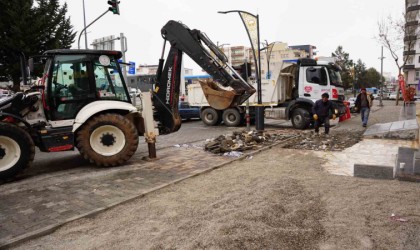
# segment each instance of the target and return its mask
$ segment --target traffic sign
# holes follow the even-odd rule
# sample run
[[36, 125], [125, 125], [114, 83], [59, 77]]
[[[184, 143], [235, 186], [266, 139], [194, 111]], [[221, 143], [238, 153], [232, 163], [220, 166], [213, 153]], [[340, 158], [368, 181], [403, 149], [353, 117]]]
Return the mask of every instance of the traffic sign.
[[129, 65], [130, 63], [129, 67], [128, 74], [133, 74], [133, 76], [136, 72], [135, 66], [135, 62], [131, 62], [130, 60]]

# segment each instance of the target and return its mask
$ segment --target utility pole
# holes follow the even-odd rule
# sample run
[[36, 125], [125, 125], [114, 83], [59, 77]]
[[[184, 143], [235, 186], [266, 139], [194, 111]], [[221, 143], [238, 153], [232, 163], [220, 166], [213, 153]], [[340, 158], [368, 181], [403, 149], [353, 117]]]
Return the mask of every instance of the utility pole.
[[383, 57], [383, 46], [381, 46], [381, 57], [379, 58], [381, 61], [381, 73], [380, 78], [381, 76], [380, 81], [380, 94], [379, 98], [380, 102], [379, 106], [383, 106], [383, 101], [382, 103], [383, 95], [383, 59], [386, 57]]

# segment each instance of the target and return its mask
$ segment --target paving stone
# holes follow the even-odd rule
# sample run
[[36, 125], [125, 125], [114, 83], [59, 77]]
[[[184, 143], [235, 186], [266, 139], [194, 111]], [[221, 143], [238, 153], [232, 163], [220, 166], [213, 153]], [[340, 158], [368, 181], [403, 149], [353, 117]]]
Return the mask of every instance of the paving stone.
[[394, 167], [378, 165], [357, 164], [354, 164], [354, 176], [357, 177], [367, 178], [380, 179], [393, 179], [394, 177]]

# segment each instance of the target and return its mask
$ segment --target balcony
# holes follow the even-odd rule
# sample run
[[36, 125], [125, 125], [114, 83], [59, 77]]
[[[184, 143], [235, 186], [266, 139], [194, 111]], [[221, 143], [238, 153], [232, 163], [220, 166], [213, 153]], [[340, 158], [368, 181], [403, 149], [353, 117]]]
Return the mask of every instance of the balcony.
[[420, 5], [413, 5], [409, 7], [408, 6], [406, 11], [407, 13], [412, 11], [416, 11], [420, 10]]
[[243, 50], [246, 48], [243, 46], [232, 46], [229, 48], [233, 51], [234, 50]]
[[404, 42], [409, 41], [413, 41], [417, 40], [417, 36], [415, 35], [411, 35], [409, 36], [405, 36], [404, 38]]
[[245, 51], [240, 51], [236, 50], [238, 51], [231, 51], [231, 55], [237, 57], [242, 56], [243, 57], [245, 53], [243, 52]]
[[418, 25], [418, 21], [416, 19], [415, 21], [411, 21], [406, 23], [405, 26], [406, 27], [413, 26], [417, 26]]
[[416, 68], [415, 67], [414, 65], [405, 65], [403, 68], [404, 71], [412, 70]]
[[416, 50], [412, 50], [408, 51], [404, 51], [403, 54], [404, 56], [411, 55], [415, 55], [416, 54]]

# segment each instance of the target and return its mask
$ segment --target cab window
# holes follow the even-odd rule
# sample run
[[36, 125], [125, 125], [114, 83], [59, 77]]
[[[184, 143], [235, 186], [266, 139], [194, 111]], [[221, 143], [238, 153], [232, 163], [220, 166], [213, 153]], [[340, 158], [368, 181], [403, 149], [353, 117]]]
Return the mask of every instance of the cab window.
[[322, 85], [326, 85], [328, 84], [326, 71], [325, 70], [324, 68], [319, 68], [311, 67], [306, 70], [306, 78], [307, 82]]
[[130, 101], [122, 80], [122, 77], [118, 69], [117, 61], [113, 58], [106, 56], [102, 56], [95, 59], [94, 64], [94, 73], [97, 93], [100, 99], [115, 100], [126, 101]]
[[90, 85], [88, 71], [88, 61], [86, 55], [59, 55], [54, 58], [52, 65], [52, 73], [49, 80], [48, 89], [49, 98], [47, 98], [48, 104], [51, 108], [52, 113], [51, 115], [53, 120], [58, 120], [73, 119], [81, 108], [94, 98], [94, 93]]

